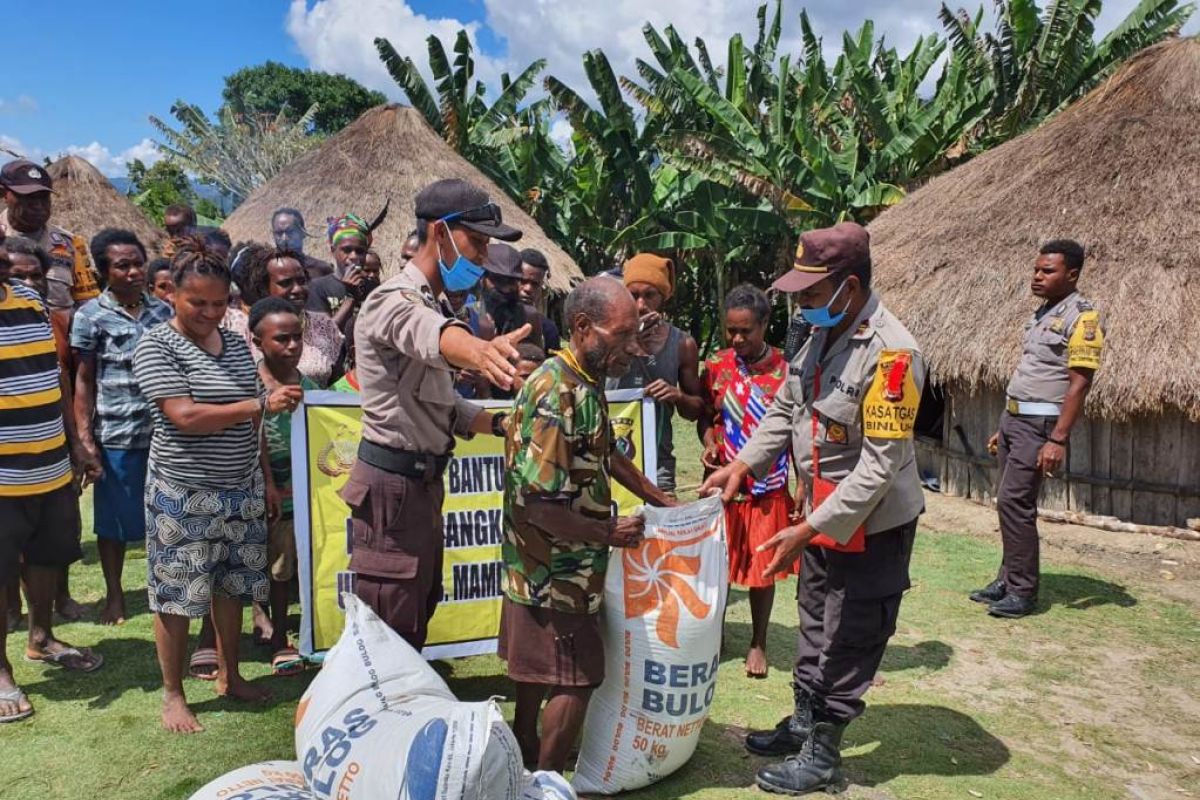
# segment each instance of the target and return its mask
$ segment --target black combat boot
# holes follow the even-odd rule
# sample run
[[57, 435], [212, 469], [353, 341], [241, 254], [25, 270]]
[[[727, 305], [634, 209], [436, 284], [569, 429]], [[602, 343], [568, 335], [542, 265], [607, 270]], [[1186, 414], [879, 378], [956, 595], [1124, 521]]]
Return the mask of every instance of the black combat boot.
[[1036, 598], [1028, 597], [1023, 597], [1009, 593], [1002, 598], [988, 605], [988, 613], [993, 616], [1007, 618], [1019, 618], [1034, 612], [1037, 606]]
[[1002, 599], [1008, 591], [1005, 582], [999, 579], [996, 579], [985, 587], [970, 593], [969, 599], [975, 602], [982, 603], [993, 603]]
[[755, 731], [747, 734], [744, 743], [745, 749], [756, 755], [772, 757], [799, 753], [811, 733], [814, 713], [812, 699], [808, 692], [794, 683], [794, 710], [791, 715], [783, 718], [773, 730]]
[[844, 791], [849, 785], [841, 770], [840, 744], [846, 724], [818, 720], [813, 726], [811, 734], [799, 755], [791, 756], [784, 761], [761, 768], [756, 774], [756, 784], [767, 792], [790, 795], [799, 795], [819, 791], [834, 794]]

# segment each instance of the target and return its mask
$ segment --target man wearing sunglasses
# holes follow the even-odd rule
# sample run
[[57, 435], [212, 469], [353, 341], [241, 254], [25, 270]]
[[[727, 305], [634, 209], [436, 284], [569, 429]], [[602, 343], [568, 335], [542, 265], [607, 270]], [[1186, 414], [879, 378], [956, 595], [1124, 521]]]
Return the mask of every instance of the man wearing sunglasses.
[[443, 595], [442, 477], [457, 437], [479, 433], [503, 435], [503, 418], [455, 395], [454, 377], [457, 370], [473, 370], [503, 390], [513, 386], [516, 345], [529, 334], [529, 325], [487, 341], [475, 337], [466, 324], [455, 318], [444, 293], [471, 288], [481, 279], [490, 240], [516, 241], [522, 232], [503, 223], [500, 210], [479, 188], [461, 180], [441, 180], [423, 189], [415, 199], [419, 248], [400, 274], [388, 280], [365, 299], [355, 327], [356, 371], [361, 390], [362, 434], [357, 461], [341, 494], [353, 514], [351, 568], [356, 574], [356, 593], [418, 651], [424, 646], [429, 621]]

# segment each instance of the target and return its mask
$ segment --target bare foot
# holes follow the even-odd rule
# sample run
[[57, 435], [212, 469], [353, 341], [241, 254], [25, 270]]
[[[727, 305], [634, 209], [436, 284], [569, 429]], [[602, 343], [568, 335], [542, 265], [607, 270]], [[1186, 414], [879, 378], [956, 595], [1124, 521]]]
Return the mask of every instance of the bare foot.
[[239, 676], [232, 679], [218, 678], [214, 689], [218, 695], [245, 702], [256, 703], [265, 702], [271, 698], [271, 693], [268, 689], [254, 686]]
[[71, 597], [67, 596], [56, 600], [55, 607], [57, 612], [65, 621], [74, 622], [83, 619], [86, 613], [86, 608]]
[[180, 693], [168, 693], [164, 692], [161, 718], [163, 728], [169, 732], [189, 734], [202, 732], [204, 729], [188, 706], [184, 695]]
[[101, 624], [106, 625], [119, 625], [124, 624], [126, 613], [124, 598], [121, 596], [110, 598], [106, 602], [102, 604], [99, 617]]
[[0, 669], [0, 720], [11, 718], [19, 718], [25, 716], [32, 712], [32, 707], [25, 695], [15, 683], [12, 678], [10, 671], [6, 669]]
[[759, 679], [768, 677], [768, 665], [764, 647], [751, 647], [746, 658], [745, 667], [747, 676]]

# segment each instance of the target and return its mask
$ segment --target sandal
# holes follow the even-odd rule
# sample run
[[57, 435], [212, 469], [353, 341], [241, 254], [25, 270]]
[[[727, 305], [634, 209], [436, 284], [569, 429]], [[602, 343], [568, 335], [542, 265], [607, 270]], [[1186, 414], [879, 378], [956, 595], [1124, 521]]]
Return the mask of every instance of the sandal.
[[[28, 699], [23, 691], [17, 687], [7, 690], [0, 690], [0, 701], [9, 701], [18, 705], [23, 701], [28, 702]], [[12, 715], [6, 716], [0, 716], [0, 724], [18, 721], [30, 717], [34, 712], [32, 707], [23, 712], [19, 711]]]
[[189, 675], [196, 679], [208, 681], [216, 680], [219, 667], [218, 654], [216, 648], [197, 648], [189, 659]]
[[[32, 663], [40, 663], [60, 667], [68, 671], [76, 671], [86, 673], [96, 672], [104, 663], [104, 657], [88, 648], [67, 647], [62, 650], [51, 653], [44, 653], [38, 656], [25, 655], [25, 660]], [[82, 663], [90, 663], [90, 666], [82, 666]]]
[[306, 666], [304, 660], [295, 648], [288, 646], [277, 651], [272, 655], [271, 664], [273, 674], [277, 676], [292, 676], [302, 673]]

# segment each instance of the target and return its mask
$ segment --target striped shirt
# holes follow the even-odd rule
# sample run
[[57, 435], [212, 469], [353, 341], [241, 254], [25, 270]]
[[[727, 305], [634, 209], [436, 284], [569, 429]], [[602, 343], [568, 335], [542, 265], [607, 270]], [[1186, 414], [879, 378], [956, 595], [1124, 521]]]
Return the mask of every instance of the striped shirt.
[[180, 431], [159, 408], [157, 401], [177, 397], [189, 397], [198, 404], [229, 404], [259, 397], [262, 383], [245, 341], [234, 333], [221, 329], [222, 350], [219, 356], [211, 355], [179, 332], [170, 324], [163, 324], [147, 332], [135, 348], [133, 371], [143, 396], [152, 404], [151, 412], [154, 423], [149, 466], [152, 472], [170, 481], [193, 487], [222, 489], [240, 485], [250, 480], [259, 465], [258, 435], [252, 422], [247, 420], [215, 433], [205, 434], [187, 434]]
[[11, 497], [41, 495], [55, 490], [71, 482], [72, 475], [62, 416], [60, 374], [53, 332], [45, 306], [38, 294], [23, 285], [11, 283], [0, 287], [4, 294], [0, 302], [0, 496]]
[[95, 404], [94, 437], [104, 447], [122, 449], [143, 449], [149, 447], [153, 426], [149, 404], [142, 396], [132, 371], [133, 354], [137, 344], [146, 331], [167, 321], [174, 315], [170, 305], [145, 294], [136, 318], [123, 308], [109, 291], [105, 291], [100, 296], [85, 303], [75, 314], [70, 333], [71, 346], [83, 355], [95, 358], [96, 400]]

